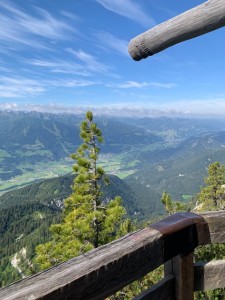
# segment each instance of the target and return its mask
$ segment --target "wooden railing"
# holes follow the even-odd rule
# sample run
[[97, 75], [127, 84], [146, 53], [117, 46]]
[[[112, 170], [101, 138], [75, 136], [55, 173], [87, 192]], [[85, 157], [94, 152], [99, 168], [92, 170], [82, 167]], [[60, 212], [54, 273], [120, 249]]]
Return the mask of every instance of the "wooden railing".
[[225, 261], [215, 261], [193, 264], [193, 251], [198, 246], [213, 243], [225, 243], [225, 211], [205, 213], [200, 215], [192, 213], [178, 213], [143, 229], [112, 242], [36, 275], [25, 279], [0, 290], [0, 300], [32, 300], [36, 299], [49, 300], [77, 300], [81, 299], [90, 300], [104, 299], [132, 282], [163, 264], [165, 271], [164, 279], [135, 298], [135, 300], [145, 300], [150, 299], [167, 300], [190, 300], [194, 298], [194, 291], [205, 291], [225, 286]]

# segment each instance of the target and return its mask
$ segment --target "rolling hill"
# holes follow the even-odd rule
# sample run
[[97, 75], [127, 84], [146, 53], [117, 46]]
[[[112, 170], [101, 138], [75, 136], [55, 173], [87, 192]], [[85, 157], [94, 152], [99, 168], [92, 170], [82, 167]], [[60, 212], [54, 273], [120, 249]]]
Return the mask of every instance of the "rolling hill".
[[134, 186], [134, 182], [138, 189], [145, 187], [149, 187], [160, 196], [165, 190], [169, 193], [177, 200], [182, 200], [187, 198], [193, 196], [200, 191], [200, 187], [204, 184], [204, 177], [206, 177], [208, 165], [216, 161], [225, 164], [225, 131], [221, 131], [205, 134], [199, 137], [190, 137], [174, 146], [164, 149], [150, 152], [142, 150], [138, 159], [142, 162], [143, 167], [136, 172], [125, 179], [126, 182]]
[[[12, 266], [10, 262], [17, 253], [21, 263], [22, 272], [26, 275], [33, 271], [29, 264], [29, 260], [34, 254], [35, 245], [47, 241], [50, 237], [48, 228], [52, 223], [60, 221], [63, 201], [71, 192], [71, 186], [74, 175], [70, 174], [72, 163], [68, 158], [80, 143], [79, 128], [83, 116], [64, 114], [59, 115], [21, 112], [0, 112], [0, 136], [1, 140], [0, 153], [0, 190], [6, 192], [0, 196], [0, 261], [1, 285], [21, 278], [19, 271]], [[114, 118], [98, 116], [96, 121], [103, 132], [105, 139], [101, 154], [100, 161], [108, 173], [115, 174], [121, 177], [110, 175], [111, 185], [103, 187], [105, 201], [116, 196], [120, 195], [130, 217], [140, 220], [148, 220], [156, 217], [165, 212], [160, 201], [162, 193], [166, 190], [176, 200], [186, 201], [199, 192], [209, 164], [215, 161], [225, 163], [225, 131], [221, 130], [225, 127], [225, 121], [221, 120], [153, 118]], [[44, 180], [43, 177], [55, 177]]]
[[[0, 149], [0, 190], [4, 191], [8, 189], [16, 187], [22, 184], [30, 183], [41, 178], [51, 177], [67, 173], [71, 170], [71, 166], [72, 162], [69, 158], [70, 154], [73, 153], [80, 143], [79, 128], [83, 116], [68, 114], [52, 114], [32, 112], [6, 112], [0, 111], [0, 138], [1, 142]], [[131, 149], [162, 142], [162, 138], [138, 127], [124, 123], [113, 118], [109, 118], [97, 117], [96, 121], [101, 129], [105, 138], [105, 142], [102, 146], [102, 153], [110, 153], [116, 155], [131, 150]], [[8, 185], [5, 184], [8, 180]]]
[[[52, 223], [59, 223], [61, 219], [63, 203], [64, 199], [71, 194], [71, 187], [74, 176], [73, 174], [68, 174], [61, 177], [49, 179], [35, 183], [25, 187], [8, 192], [0, 197], [0, 286], [3, 286], [21, 278], [21, 276], [25, 276], [31, 274], [34, 270], [29, 262], [33, 258], [35, 249], [38, 244], [46, 242], [51, 238], [49, 228]], [[126, 208], [130, 218], [143, 217], [143, 212], [138, 208], [136, 196], [131, 188], [122, 180], [115, 176], [109, 176], [110, 184], [103, 187], [103, 201], [107, 201], [118, 195], [122, 196], [123, 204]], [[12, 266], [13, 257], [19, 265], [19, 269]]]

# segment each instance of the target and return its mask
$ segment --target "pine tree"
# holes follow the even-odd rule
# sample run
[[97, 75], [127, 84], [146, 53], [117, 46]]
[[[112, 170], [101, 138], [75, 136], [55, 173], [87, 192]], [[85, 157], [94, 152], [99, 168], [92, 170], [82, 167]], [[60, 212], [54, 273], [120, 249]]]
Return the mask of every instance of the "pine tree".
[[224, 209], [225, 207], [225, 166], [220, 164], [219, 162], [213, 162], [215, 163], [209, 165], [208, 170], [208, 175], [205, 179], [205, 186], [201, 188], [201, 190], [197, 197], [197, 203], [200, 208], [199, 210], [217, 210]]
[[[208, 166], [208, 175], [205, 179], [205, 186], [201, 188], [200, 192], [197, 196], [197, 204], [194, 210], [197, 211], [202, 211], [225, 210], [225, 166], [218, 162], [214, 162]], [[207, 261], [215, 259], [225, 259], [225, 244], [209, 244], [211, 245], [202, 246], [198, 247], [195, 252], [195, 261]], [[225, 299], [225, 289], [216, 289], [212, 291], [202, 292], [197, 292], [194, 299], [207, 299], [211, 300], [218, 299]]]
[[81, 123], [80, 132], [80, 137], [84, 140], [75, 153], [70, 156], [76, 161], [73, 168], [76, 175], [73, 185], [72, 194], [65, 200], [65, 204], [62, 223], [53, 225], [50, 228], [53, 238], [50, 242], [37, 246], [36, 251], [37, 255], [35, 261], [39, 265], [41, 269], [45, 269], [51, 266], [86, 252], [101, 245], [105, 244], [126, 233], [130, 225], [129, 221], [124, 219], [125, 209], [122, 205], [122, 200], [118, 196], [109, 201], [104, 200], [101, 190], [100, 183], [108, 184], [108, 180], [102, 167], [98, 166], [97, 163], [100, 151], [99, 145], [103, 142], [102, 132], [93, 121], [93, 114], [89, 110], [86, 114], [86, 119]]
[[165, 209], [168, 214], [171, 215], [177, 212], [186, 211], [188, 209], [186, 204], [182, 203], [179, 201], [173, 201], [170, 194], [169, 194], [165, 191], [164, 191], [161, 198], [161, 201], [164, 206]]

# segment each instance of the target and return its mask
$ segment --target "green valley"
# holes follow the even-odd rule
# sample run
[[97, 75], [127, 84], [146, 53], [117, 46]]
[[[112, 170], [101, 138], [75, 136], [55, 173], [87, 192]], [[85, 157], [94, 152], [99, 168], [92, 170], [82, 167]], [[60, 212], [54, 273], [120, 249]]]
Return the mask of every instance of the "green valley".
[[[0, 240], [1, 250], [0, 262], [1, 282], [2, 286], [34, 272], [30, 264], [36, 245], [48, 241], [50, 237], [48, 229], [51, 224], [59, 222], [64, 201], [70, 194], [73, 179], [72, 168], [73, 162], [70, 156], [80, 143], [79, 128], [82, 116], [66, 114], [48, 114], [16, 112], [0, 112], [0, 137], [1, 141], [0, 152]], [[209, 164], [215, 161], [225, 163], [225, 131], [221, 130], [225, 127], [225, 122], [221, 120], [163, 118], [129, 118], [97, 116], [96, 121], [102, 130], [105, 141], [102, 147], [98, 162], [109, 175], [111, 184], [102, 187], [104, 196], [103, 201], [107, 202], [111, 198], [120, 195], [130, 218], [139, 222], [144, 222], [157, 219], [165, 213], [163, 206], [160, 200], [163, 192], [167, 191], [174, 199], [185, 203], [190, 201], [200, 190]]]

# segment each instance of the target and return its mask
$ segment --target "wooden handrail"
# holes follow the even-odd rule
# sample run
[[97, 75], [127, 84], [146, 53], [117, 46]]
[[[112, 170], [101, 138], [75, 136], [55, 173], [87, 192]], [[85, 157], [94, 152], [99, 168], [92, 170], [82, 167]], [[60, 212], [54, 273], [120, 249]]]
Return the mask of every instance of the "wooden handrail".
[[225, 0], [208, 0], [208, 1], [169, 20], [163, 23], [158, 25], [151, 29], [139, 35], [130, 41], [129, 46], [129, 52], [132, 58], [137, 61], [152, 55], [178, 43], [185, 41], [204, 34], [217, 29], [225, 25]]
[[[190, 270], [194, 270], [193, 264], [192, 253], [197, 246], [212, 243], [225, 243], [225, 211], [220, 212], [212, 212], [199, 215], [192, 213], [179, 213], [169, 217], [150, 226], [121, 238], [109, 244], [105, 245], [31, 277], [22, 280], [0, 290], [0, 299], [9, 300], [29, 300], [39, 299], [46, 300], [85, 299], [92, 300], [103, 299], [117, 291], [128, 284], [165, 263], [165, 278], [157, 286], [141, 295], [136, 299], [164, 299], [163, 294], [168, 289], [168, 299], [174, 299], [175, 295], [177, 299], [182, 300], [186, 299], [191, 300], [186, 294], [182, 292], [188, 284], [186, 274], [188, 274], [188, 281], [191, 282]], [[203, 274], [207, 268], [203, 266], [196, 266], [195, 272]], [[195, 281], [195, 288], [203, 287], [204, 277], [199, 285]], [[225, 286], [225, 279], [218, 285]], [[194, 286], [194, 279], [193, 280], [193, 290], [189, 292], [193, 294]], [[194, 271], [192, 271], [194, 277]]]

